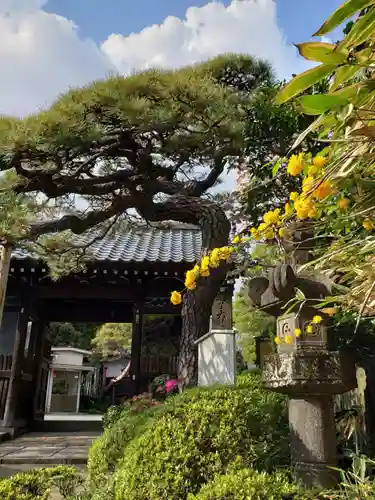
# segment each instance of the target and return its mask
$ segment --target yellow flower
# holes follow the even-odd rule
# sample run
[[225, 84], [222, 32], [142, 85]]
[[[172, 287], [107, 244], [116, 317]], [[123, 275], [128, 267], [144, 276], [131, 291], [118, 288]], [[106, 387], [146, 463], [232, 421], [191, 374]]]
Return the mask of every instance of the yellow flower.
[[286, 229], [283, 227], [281, 227], [278, 232], [279, 236], [282, 238], [284, 238], [286, 233]]
[[320, 171], [319, 167], [318, 167], [314, 165], [313, 165], [308, 168], [308, 174], [309, 176], [313, 176], [320, 172]]
[[314, 324], [319, 324], [321, 323], [323, 319], [320, 315], [317, 315], [313, 317], [312, 322]]
[[234, 248], [232, 247], [227, 246], [217, 249], [219, 250], [218, 255], [219, 259], [222, 260], [227, 260], [231, 255], [234, 251]]
[[296, 337], [300, 337], [302, 333], [301, 329], [300, 328], [296, 328], [294, 331], [294, 333]]
[[275, 337], [274, 340], [277, 345], [281, 344], [282, 342], [282, 341], [279, 337]]
[[274, 233], [272, 229], [267, 230], [264, 234], [264, 238], [267, 239], [273, 239], [274, 237]]
[[349, 199], [345, 198], [341, 198], [338, 202], [337, 204], [340, 209], [346, 209], [349, 205], [350, 202]]
[[295, 202], [295, 207], [298, 219], [304, 219], [308, 217], [310, 212], [314, 207], [312, 200], [310, 197], [304, 197]]
[[208, 256], [204, 256], [201, 261], [201, 273], [203, 269], [204, 270], [208, 270], [209, 269], [210, 261], [210, 257]]
[[172, 291], [171, 294], [170, 300], [173, 305], [177, 305], [181, 303], [182, 301], [182, 297], [181, 293], [177, 291]]
[[251, 231], [251, 233], [254, 239], [257, 241], [261, 239], [261, 236], [259, 232], [256, 228], [252, 228]]
[[314, 193], [313, 193], [316, 198], [321, 200], [325, 198], [333, 193], [333, 187], [331, 183], [329, 181], [325, 180], [326, 181], [322, 181], [314, 191]]
[[321, 310], [324, 313], [331, 317], [335, 315], [337, 311], [337, 308], [333, 307], [329, 308], [325, 308]]
[[322, 156], [316, 156], [313, 160], [313, 165], [320, 169], [324, 167], [327, 161], [327, 159]]
[[366, 219], [363, 223], [362, 225], [363, 227], [366, 231], [370, 231], [374, 229], [374, 225], [372, 221], [370, 219]]
[[312, 325], [308, 325], [306, 329], [306, 332], [309, 334], [313, 333], [313, 327]]
[[299, 175], [303, 169], [303, 157], [304, 157], [303, 153], [301, 153], [297, 155], [292, 155], [288, 162], [287, 171], [289, 175], [295, 176]]
[[195, 278], [199, 276], [200, 272], [200, 270], [199, 265], [196, 264], [193, 268], [192, 270], [195, 276]]
[[317, 213], [316, 207], [311, 207], [308, 213], [308, 217], [311, 218], [312, 218], [316, 217]]
[[201, 269], [200, 274], [202, 277], [206, 277], [210, 276], [210, 270], [207, 268], [203, 269]]
[[285, 335], [285, 343], [290, 345], [291, 344], [293, 343], [293, 340], [291, 335]]
[[299, 194], [297, 192], [294, 192], [290, 193], [290, 199], [291, 201], [295, 201], [299, 198]]
[[[191, 270], [189, 270], [186, 272], [185, 279], [185, 287], [191, 290], [196, 288], [196, 280], [198, 276], [197, 276], [199, 272], [199, 267], [197, 266], [193, 266], [195, 267]], [[197, 270], [198, 268], [198, 272], [197, 274]]]
[[220, 263], [220, 258], [219, 256], [220, 252], [218, 248], [214, 248], [211, 252], [210, 257], [210, 266], [214, 268], [215, 268], [219, 267]]
[[241, 237], [238, 235], [236, 235], [233, 239], [233, 241], [232, 239], [233, 244], [237, 244], [241, 243]]
[[258, 232], [262, 233], [263, 232], [269, 229], [269, 225], [265, 223], [261, 223], [258, 228]]
[[280, 222], [280, 209], [275, 209], [275, 210], [267, 212], [263, 217], [264, 222], [268, 225], [277, 224]]
[[289, 216], [293, 211], [292, 207], [291, 207], [290, 203], [286, 203], [284, 208], [284, 212], [285, 216]]
[[303, 179], [302, 187], [302, 191], [305, 193], [311, 191], [314, 184], [314, 178], [310, 176], [307, 177]]

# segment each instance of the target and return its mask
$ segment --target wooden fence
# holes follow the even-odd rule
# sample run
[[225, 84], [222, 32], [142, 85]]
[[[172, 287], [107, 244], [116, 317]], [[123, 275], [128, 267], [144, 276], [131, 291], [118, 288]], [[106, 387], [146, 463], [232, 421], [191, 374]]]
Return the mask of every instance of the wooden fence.
[[149, 377], [156, 376], [163, 374], [176, 375], [177, 371], [177, 357], [175, 356], [141, 355], [141, 364], [140, 368], [141, 376], [149, 378]]

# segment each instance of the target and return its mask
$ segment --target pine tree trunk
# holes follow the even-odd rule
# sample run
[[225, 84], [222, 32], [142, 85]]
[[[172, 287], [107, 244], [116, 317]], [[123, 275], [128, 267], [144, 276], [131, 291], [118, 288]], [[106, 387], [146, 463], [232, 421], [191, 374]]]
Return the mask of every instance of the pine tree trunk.
[[[178, 362], [178, 376], [180, 388], [197, 385], [198, 363], [198, 349], [194, 342], [208, 332], [212, 306], [214, 300], [227, 273], [227, 265], [223, 264], [218, 268], [212, 270], [210, 276], [199, 280], [196, 290], [184, 292], [182, 311], [182, 324]], [[202, 231], [202, 238], [203, 242], [202, 255], [216, 247], [227, 246], [230, 230], [230, 224], [224, 212], [215, 204], [205, 202], [204, 213], [199, 224]]]
[[198, 349], [194, 342], [208, 332], [212, 305], [215, 298], [220, 289], [220, 285], [226, 274], [226, 269], [223, 268], [217, 269], [214, 278], [205, 278], [197, 291], [190, 291], [185, 293], [183, 301], [182, 314], [182, 324], [179, 353], [178, 358], [178, 375], [179, 383], [181, 388], [197, 385], [198, 361]]
[[[227, 265], [223, 264], [218, 268], [213, 270], [209, 277], [199, 279], [197, 288], [193, 291], [188, 291], [184, 293], [182, 308], [182, 323], [179, 354], [178, 359], [178, 376], [180, 389], [196, 384], [198, 363], [197, 356], [198, 349], [194, 342], [208, 332], [210, 315], [213, 302], [227, 273]], [[163, 221], [172, 220], [196, 225], [200, 227], [202, 234], [202, 256], [214, 248], [228, 245], [230, 230], [230, 223], [225, 213], [217, 203], [207, 199], [184, 194], [170, 196], [165, 202], [137, 207], [145, 219], [151, 221]]]

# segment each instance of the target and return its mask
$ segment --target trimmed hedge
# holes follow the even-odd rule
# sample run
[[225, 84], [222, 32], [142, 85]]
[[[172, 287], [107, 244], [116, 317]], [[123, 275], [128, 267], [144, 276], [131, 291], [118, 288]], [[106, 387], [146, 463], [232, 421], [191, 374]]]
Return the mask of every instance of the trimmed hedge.
[[57, 487], [59, 491], [64, 498], [68, 498], [75, 494], [76, 490], [82, 483], [82, 479], [76, 468], [68, 466], [60, 466], [52, 468], [35, 469], [25, 473], [20, 473], [10, 477], [0, 479], [0, 500], [48, 500], [52, 486]]
[[110, 417], [107, 417], [107, 427], [101, 437], [94, 441], [89, 450], [87, 467], [88, 473], [88, 482], [91, 488], [98, 487], [108, 480], [107, 475], [114, 472], [119, 461], [123, 458], [126, 446], [135, 438], [144, 432], [154, 422], [156, 415], [162, 411], [162, 407], [157, 407], [148, 409], [143, 412], [132, 412], [127, 408], [122, 411], [119, 407], [115, 411], [111, 410]]
[[117, 469], [114, 476], [116, 500], [171, 500], [186, 499], [189, 493], [197, 493], [202, 485], [213, 479], [218, 474], [225, 474], [232, 468], [250, 467], [268, 472], [281, 465], [287, 465], [289, 460], [288, 427], [285, 399], [281, 396], [262, 389], [258, 375], [240, 376], [236, 387], [219, 387], [208, 389], [193, 389], [167, 401], [157, 419], [145, 426], [142, 433], [130, 441], [122, 448], [124, 455], [123, 460], [117, 463]]
[[[288, 500], [301, 499], [301, 489], [296, 485], [291, 483], [287, 474], [279, 473], [268, 474], [250, 469], [244, 469], [223, 475], [217, 476], [210, 482], [203, 486], [197, 495], [189, 494], [187, 500], [219, 500], [223, 499], [228, 500]], [[307, 500], [307, 496], [303, 497]]]

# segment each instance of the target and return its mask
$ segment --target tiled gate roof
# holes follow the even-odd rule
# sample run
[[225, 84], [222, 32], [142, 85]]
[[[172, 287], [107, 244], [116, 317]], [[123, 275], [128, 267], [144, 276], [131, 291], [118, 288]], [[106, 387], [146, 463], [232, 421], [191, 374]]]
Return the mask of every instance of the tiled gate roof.
[[[160, 227], [140, 226], [115, 235], [108, 235], [94, 242], [87, 251], [88, 260], [100, 262], [139, 263], [143, 262], [162, 263], [192, 263], [199, 259], [202, 243], [201, 230], [196, 226], [180, 224], [168, 227]], [[16, 249], [12, 257], [16, 260], [23, 260], [33, 258], [32, 254], [22, 249]], [[84, 246], [93, 239], [92, 234], [75, 237], [74, 244]]]

